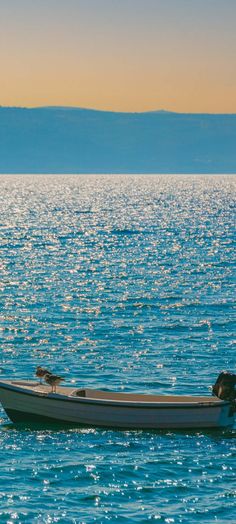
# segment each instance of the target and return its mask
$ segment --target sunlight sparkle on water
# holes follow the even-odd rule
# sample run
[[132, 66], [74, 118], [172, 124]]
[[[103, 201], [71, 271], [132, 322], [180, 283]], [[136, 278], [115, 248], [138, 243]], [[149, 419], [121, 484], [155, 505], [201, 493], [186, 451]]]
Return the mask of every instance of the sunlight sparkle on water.
[[[231, 176], [17, 176], [0, 176], [1, 219], [0, 224], [1, 265], [0, 300], [1, 340], [0, 377], [32, 378], [36, 365], [42, 364], [65, 376], [67, 384], [127, 391], [191, 394], [209, 394], [209, 387], [222, 369], [235, 370], [235, 273], [233, 259], [235, 248], [235, 178]], [[1, 410], [0, 444], [1, 464], [0, 493], [0, 523], [49, 523], [72, 524], [114, 522], [144, 523], [153, 521], [169, 523], [226, 523], [236, 521], [235, 430], [190, 432], [186, 431], [112, 431], [108, 429], [22, 428], [12, 425]]]

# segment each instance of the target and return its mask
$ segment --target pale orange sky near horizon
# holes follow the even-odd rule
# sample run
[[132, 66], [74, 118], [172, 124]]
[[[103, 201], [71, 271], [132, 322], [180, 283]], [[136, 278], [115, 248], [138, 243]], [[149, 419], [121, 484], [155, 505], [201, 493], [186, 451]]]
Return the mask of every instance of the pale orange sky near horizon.
[[30, 107], [48, 105], [76, 106], [118, 111], [140, 111], [164, 109], [172, 111], [185, 112], [236, 113], [236, 0], [46, 0], [37, 4], [29, 0], [10, 0], [4, 5], [0, 5], [0, 106], [23, 106]]

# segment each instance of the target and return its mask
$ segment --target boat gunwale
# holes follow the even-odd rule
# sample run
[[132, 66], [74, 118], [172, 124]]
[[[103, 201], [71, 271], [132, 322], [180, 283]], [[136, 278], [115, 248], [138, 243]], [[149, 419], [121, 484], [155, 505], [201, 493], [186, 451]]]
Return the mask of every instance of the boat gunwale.
[[[188, 402], [152, 401], [122, 400], [94, 398], [90, 397], [75, 397], [60, 393], [44, 392], [37, 392], [30, 389], [27, 390], [26, 387], [12, 384], [10, 381], [0, 381], [0, 389], [11, 391], [19, 394], [53, 401], [66, 402], [70, 402], [78, 404], [90, 404], [100, 406], [100, 405], [124, 408], [142, 409], [201, 409], [221, 408], [224, 406], [230, 405], [230, 401], [221, 400], [221, 399], [213, 397], [204, 397], [208, 400], [202, 401], [188, 401]], [[196, 397], [191, 397], [198, 399], [197, 395]]]

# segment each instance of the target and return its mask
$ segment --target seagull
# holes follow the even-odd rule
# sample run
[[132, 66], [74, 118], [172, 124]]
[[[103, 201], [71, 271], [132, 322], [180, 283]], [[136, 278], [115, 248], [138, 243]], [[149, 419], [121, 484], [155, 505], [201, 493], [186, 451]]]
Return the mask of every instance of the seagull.
[[51, 392], [55, 392], [56, 394], [56, 386], [60, 384], [60, 382], [66, 380], [60, 376], [51, 374], [52, 373], [47, 373], [44, 375], [44, 379], [46, 383], [52, 386], [52, 388]]
[[51, 375], [51, 374], [52, 373], [45, 368], [40, 367], [42, 366], [37, 366], [35, 375], [40, 379], [40, 384], [42, 384], [42, 379], [46, 374]]

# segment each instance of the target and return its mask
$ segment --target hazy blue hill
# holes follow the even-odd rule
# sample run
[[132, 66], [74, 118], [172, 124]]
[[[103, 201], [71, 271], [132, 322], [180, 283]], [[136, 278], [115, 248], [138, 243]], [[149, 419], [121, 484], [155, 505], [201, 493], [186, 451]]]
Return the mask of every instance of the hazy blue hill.
[[20, 108], [1, 108], [0, 109], [0, 173], [154, 173], [236, 173], [236, 115], [180, 114], [162, 111], [142, 113], [117, 113], [76, 108], [61, 108], [56, 107], [28, 109]]

